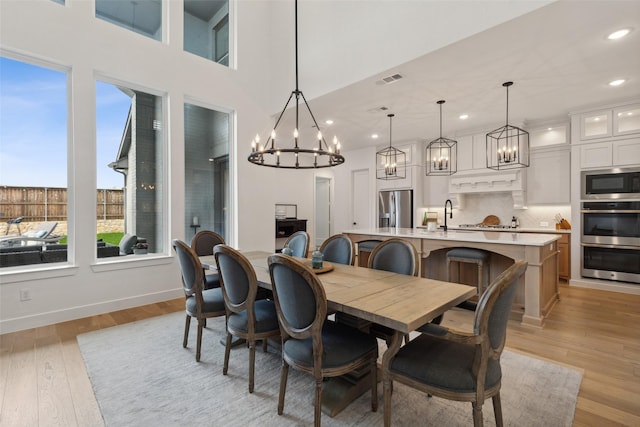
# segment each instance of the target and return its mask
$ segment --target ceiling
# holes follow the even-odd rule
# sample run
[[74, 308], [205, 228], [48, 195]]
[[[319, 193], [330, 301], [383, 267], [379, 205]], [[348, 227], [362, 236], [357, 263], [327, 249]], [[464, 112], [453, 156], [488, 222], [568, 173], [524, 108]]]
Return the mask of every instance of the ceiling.
[[[640, 98], [640, 1], [559, 1], [492, 28], [309, 101], [313, 113], [328, 140], [337, 134], [345, 150], [389, 143], [389, 113], [393, 113], [393, 144], [424, 139], [431, 140], [439, 136], [439, 100], [443, 100], [442, 134], [446, 137], [490, 131], [506, 123], [506, 91], [502, 83], [510, 80], [515, 83], [509, 90], [509, 123], [527, 128], [568, 120], [568, 114], [577, 110]], [[606, 36], [618, 28], [633, 28], [627, 37], [613, 42]], [[402, 78], [390, 84], [381, 84], [381, 79], [398, 73]], [[312, 124], [301, 111], [300, 128], [311, 130]], [[607, 83], [621, 77], [628, 81], [621, 86], [611, 87]], [[281, 126], [292, 125], [293, 115], [286, 115]], [[470, 115], [466, 121], [458, 119], [462, 113]], [[370, 138], [373, 132], [381, 136], [376, 141]], [[335, 120], [333, 125], [325, 125], [325, 119]]]

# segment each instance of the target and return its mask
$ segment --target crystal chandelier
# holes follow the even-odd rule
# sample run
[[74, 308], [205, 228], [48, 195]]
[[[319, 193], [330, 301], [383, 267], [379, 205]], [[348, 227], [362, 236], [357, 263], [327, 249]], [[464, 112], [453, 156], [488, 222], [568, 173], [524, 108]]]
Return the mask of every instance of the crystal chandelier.
[[[295, 90], [293, 90], [280, 114], [270, 135], [263, 145], [258, 134], [251, 143], [251, 152], [248, 157], [249, 162], [262, 166], [290, 169], [309, 169], [331, 167], [344, 163], [345, 159], [340, 153], [341, 145], [336, 136], [333, 140], [333, 145], [328, 145], [304, 96], [298, 85], [298, 4], [295, 0]], [[276, 130], [288, 106], [295, 97], [295, 127], [291, 135], [293, 140], [290, 146], [282, 144], [280, 136], [276, 144]], [[313, 122], [314, 126], [318, 131], [314, 142], [306, 144], [305, 148], [300, 144], [299, 121], [299, 106], [301, 98]]]
[[506, 125], [488, 133], [486, 137], [487, 163], [487, 168], [498, 170], [502, 170], [526, 167], [529, 167], [529, 133], [522, 129], [508, 124], [508, 100], [509, 88], [514, 82], [506, 82], [502, 84], [506, 89], [507, 94], [506, 113]]
[[451, 175], [457, 172], [457, 141], [442, 137], [442, 106], [445, 102], [444, 99], [436, 102], [440, 107], [440, 137], [430, 142], [426, 149], [426, 175]]

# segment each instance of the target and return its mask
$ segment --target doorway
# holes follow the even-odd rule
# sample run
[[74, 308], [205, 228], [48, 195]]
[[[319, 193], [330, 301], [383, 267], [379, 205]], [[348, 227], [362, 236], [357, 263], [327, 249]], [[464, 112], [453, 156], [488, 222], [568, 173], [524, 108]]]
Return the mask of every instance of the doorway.
[[369, 186], [369, 169], [358, 170], [352, 171], [351, 182], [351, 206], [352, 220], [351, 229], [366, 229], [371, 228], [371, 208]]
[[316, 197], [315, 204], [316, 209], [315, 216], [315, 247], [319, 247], [332, 233], [331, 208], [331, 178], [317, 176], [315, 179], [315, 199]]

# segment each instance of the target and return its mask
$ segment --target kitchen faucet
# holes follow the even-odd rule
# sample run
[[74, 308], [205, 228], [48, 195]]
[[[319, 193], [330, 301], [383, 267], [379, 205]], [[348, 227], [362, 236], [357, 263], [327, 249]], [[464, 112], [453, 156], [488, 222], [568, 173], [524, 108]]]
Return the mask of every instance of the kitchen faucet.
[[441, 226], [445, 232], [446, 232], [448, 228], [447, 225], [447, 204], [449, 207], [449, 218], [453, 219], [452, 218], [452, 209], [453, 209], [451, 200], [449, 199], [447, 199], [445, 203], [444, 212], [444, 226]]

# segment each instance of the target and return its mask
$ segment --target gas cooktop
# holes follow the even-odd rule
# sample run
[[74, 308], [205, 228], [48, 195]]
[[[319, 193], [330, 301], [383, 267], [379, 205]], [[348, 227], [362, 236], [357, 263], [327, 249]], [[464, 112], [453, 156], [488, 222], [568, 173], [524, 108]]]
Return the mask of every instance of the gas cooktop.
[[462, 224], [458, 225], [458, 227], [463, 228], [471, 228], [490, 229], [508, 229], [513, 228], [508, 225], [490, 225], [479, 223], [481, 224]]

